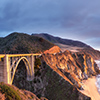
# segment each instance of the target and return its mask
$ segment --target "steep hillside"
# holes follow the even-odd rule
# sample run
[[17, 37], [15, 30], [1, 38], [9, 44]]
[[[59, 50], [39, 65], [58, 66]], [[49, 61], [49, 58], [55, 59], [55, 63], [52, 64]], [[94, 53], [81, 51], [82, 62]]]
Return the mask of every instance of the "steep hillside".
[[10, 85], [2, 83], [0, 83], [0, 100], [49, 100], [47, 99], [43, 97], [42, 97], [39, 99], [36, 95], [29, 91], [25, 90], [21, 90], [14, 86], [15, 85]]
[[73, 46], [71, 45], [67, 45], [59, 43], [56, 43], [54, 44], [60, 47], [62, 52], [66, 51], [67, 50], [71, 51], [72, 52], [80, 52], [78, 51], [84, 49], [84, 47]]
[[[61, 73], [63, 73], [63, 77], [64, 75], [63, 79], [66, 76], [70, 81], [80, 89], [81, 89], [82, 85], [82, 83], [81, 85], [83, 79], [88, 79], [88, 77], [90, 77], [94, 75], [98, 74], [99, 70], [99, 69], [93, 59], [90, 55], [77, 53], [72, 53], [68, 51], [65, 51], [65, 52], [53, 55], [54, 54], [46, 54], [43, 56], [46, 63], [55, 71], [60, 74]], [[62, 74], [61, 75], [62, 77]]]
[[47, 41], [42, 38], [36, 37], [37, 36], [32, 36], [27, 34], [21, 33], [15, 33], [17, 32], [13, 33], [5, 37], [0, 39], [0, 53], [35, 53], [43, 51], [49, 49], [55, 45]]
[[95, 60], [99, 60], [100, 58], [100, 51], [96, 50], [92, 48], [85, 48], [83, 49], [79, 49], [77, 50], [81, 53], [87, 54], [86, 53], [92, 56]]
[[35, 71], [34, 80], [32, 81], [27, 81], [27, 75], [25, 70], [26, 70], [24, 63], [22, 61], [21, 63], [18, 67], [17, 71], [16, 72], [13, 84], [20, 88], [28, 90], [34, 93], [40, 98], [41, 97], [45, 97], [49, 99], [47, 100], [91, 100], [90, 98], [86, 96], [79, 92], [75, 86], [76, 85], [71, 85], [73, 84], [66, 79], [68, 79], [65, 75], [64, 76], [62, 72], [56, 71], [56, 68], [52, 68], [46, 64], [43, 57], [41, 57], [41, 66], [37, 67], [35, 67]]
[[41, 37], [53, 43], [61, 43], [62, 44], [75, 46], [82, 47], [90, 47], [84, 43], [80, 42], [81, 41], [76, 41], [68, 39], [63, 39], [59, 37], [55, 37], [51, 35], [43, 33], [39, 34], [33, 34], [31, 35]]
[[58, 46], [54, 46], [48, 50], [44, 51], [45, 55], [46, 54], [48, 53], [53, 54], [61, 52], [61, 50]]
[[43, 34], [32, 34], [32, 36], [36, 36], [41, 37], [51, 42], [60, 47], [62, 51], [68, 50], [72, 52], [78, 52], [86, 54], [86, 53], [91, 55], [94, 59], [100, 59], [100, 51], [94, 49], [90, 46], [86, 44], [79, 41], [76, 41], [68, 39], [63, 39], [59, 37], [55, 37], [51, 35], [42, 33]]
[[[67, 41], [66, 39], [64, 40], [60, 38], [55, 39], [57, 40], [51, 40], [53, 41], [52, 43], [51, 42], [40, 37], [35, 36], [33, 35], [31, 36], [26, 34], [20, 33], [13, 33], [4, 38], [0, 38], [0, 53], [28, 53], [43, 52], [45, 53], [41, 55], [41, 57], [35, 59], [35, 69], [34, 80], [32, 81], [27, 81], [27, 71], [25, 65], [23, 61], [21, 61], [16, 71], [16, 72], [13, 83], [16, 86], [21, 89], [25, 89], [30, 91], [34, 93], [39, 97], [37, 98], [44, 97], [45, 97], [49, 99], [50, 100], [91, 100], [90, 98], [86, 96], [79, 92], [79, 89], [83, 89], [82, 86], [83, 88], [82, 80], [87, 79], [92, 76], [97, 75], [99, 72], [99, 70], [92, 56], [96, 59], [94, 55], [96, 51], [86, 44], [76, 41], [68, 40], [68, 43], [65, 41]], [[74, 52], [66, 50], [65, 52], [61, 52], [61, 49], [57, 46], [53, 45], [54, 41], [57, 41], [64, 44], [66, 42], [68, 47], [71, 48], [71, 46], [72, 46], [76, 48], [77, 47], [78, 52]], [[36, 61], [40, 60], [38, 61], [40, 61], [41, 65], [36, 65]], [[99, 56], [99, 52], [97, 51], [98, 56], [97, 58], [97, 60]], [[44, 98], [40, 99], [43, 100], [46, 98]], [[23, 91], [21, 91], [22, 93], [23, 95]], [[89, 47], [90, 49], [90, 50], [88, 49]], [[91, 51], [91, 52], [88, 51], [92, 50]], [[39, 99], [35, 99], [38, 100], [40, 100]]]

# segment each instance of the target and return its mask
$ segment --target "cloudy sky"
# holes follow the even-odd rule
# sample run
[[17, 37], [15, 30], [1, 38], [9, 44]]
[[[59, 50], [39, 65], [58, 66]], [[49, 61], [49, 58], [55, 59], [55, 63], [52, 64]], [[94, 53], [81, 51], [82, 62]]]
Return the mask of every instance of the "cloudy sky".
[[100, 7], [100, 0], [0, 0], [0, 37], [3, 37], [13, 32], [24, 32], [29, 34], [36, 33], [48, 33], [55, 36], [59, 36], [65, 38], [82, 41], [90, 45], [95, 48], [100, 50]]

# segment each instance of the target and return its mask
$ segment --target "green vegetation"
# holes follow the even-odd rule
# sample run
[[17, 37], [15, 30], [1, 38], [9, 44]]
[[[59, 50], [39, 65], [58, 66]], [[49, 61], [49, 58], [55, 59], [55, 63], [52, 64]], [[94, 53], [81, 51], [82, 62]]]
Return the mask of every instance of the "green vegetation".
[[55, 100], [79, 100], [77, 99], [78, 97], [78, 92], [75, 88], [75, 90], [73, 90], [73, 86], [71, 85], [66, 81], [60, 77], [57, 73], [52, 70], [49, 69], [49, 71], [48, 69], [46, 74], [48, 83], [48, 84], [46, 88], [46, 96], [48, 99]]
[[41, 76], [40, 68], [41, 64], [41, 59], [40, 58], [36, 58], [35, 61], [35, 76], [39, 76], [37, 77]]
[[45, 89], [46, 93], [45, 91], [45, 97], [51, 100], [80, 100], [79, 97], [81, 95], [82, 100], [89, 100], [91, 99], [82, 94], [77, 90], [75, 86], [73, 86], [68, 82], [63, 79], [63, 78], [47, 65], [45, 63], [46, 68], [45, 66], [45, 72], [46, 70], [45, 75], [43, 78], [45, 77], [46, 79], [46, 83], [47, 81], [46, 85], [47, 84]]
[[19, 33], [15, 32], [11, 34], [4, 38], [0, 38], [0, 53], [11, 53], [9, 54], [18, 53], [36, 53], [43, 52], [45, 50], [49, 49], [55, 45], [50, 42], [42, 38], [35, 36], [30, 35], [23, 33]]
[[39, 68], [40, 64], [41, 66], [41, 62], [40, 58], [36, 58], [35, 61], [35, 67], [38, 68]]
[[[35, 71], [34, 80], [31, 81], [27, 81], [25, 76], [26, 70], [25, 72], [26, 68], [25, 65], [22, 63], [20, 63], [20, 64], [17, 69], [17, 70], [20, 70], [20, 74], [19, 71], [17, 71], [15, 75], [14, 82], [13, 84], [19, 88], [23, 89], [28, 90], [34, 93], [40, 98], [42, 96], [44, 96], [50, 100], [81, 100], [77, 98], [79, 98], [79, 93], [76, 88], [77, 87], [72, 86], [69, 82], [65, 81], [60, 75], [59, 77], [59, 73], [57, 73], [47, 65], [46, 64], [45, 62], [42, 63], [40, 59], [37, 59], [36, 61], [36, 65], [40, 65], [41, 63], [41, 67], [40, 68], [36, 68]], [[83, 96], [83, 94], [81, 94], [81, 98], [82, 96], [83, 100], [87, 100], [83, 98], [87, 96]], [[18, 81], [19, 76], [20, 77], [24, 77], [25, 78], [20, 78], [22, 79]], [[44, 95], [41, 94], [43, 93]], [[90, 99], [86, 99], [88, 100]]]
[[1, 93], [5, 94], [6, 98], [6, 100], [21, 100], [20, 95], [19, 97], [18, 91], [15, 90], [11, 87], [5, 84], [1, 83], [0, 82], [0, 86], [1, 90], [0, 88]]

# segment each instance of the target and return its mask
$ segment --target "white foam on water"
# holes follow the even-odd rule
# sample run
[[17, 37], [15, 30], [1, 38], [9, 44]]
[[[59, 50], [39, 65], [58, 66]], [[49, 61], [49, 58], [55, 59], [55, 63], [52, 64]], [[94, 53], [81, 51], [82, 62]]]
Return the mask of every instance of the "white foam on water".
[[97, 75], [96, 80], [96, 85], [99, 93], [100, 95], [100, 75]]
[[[97, 89], [100, 95], [100, 74], [98, 75], [97, 75], [96, 79], [96, 83]], [[100, 71], [100, 60], [95, 60], [95, 61], [98, 66]]]
[[100, 71], [100, 60], [95, 60], [95, 61], [98, 66]]

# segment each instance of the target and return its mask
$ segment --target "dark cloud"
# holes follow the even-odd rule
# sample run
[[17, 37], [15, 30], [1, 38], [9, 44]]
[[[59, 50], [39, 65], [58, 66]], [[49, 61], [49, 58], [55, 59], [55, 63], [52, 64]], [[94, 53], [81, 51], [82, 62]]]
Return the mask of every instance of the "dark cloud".
[[[56, 0], [52, 1], [50, 0], [1, 0], [0, 3], [0, 36], [4, 36], [13, 31], [23, 32], [30, 33], [39, 32], [37, 33], [46, 32], [51, 33], [52, 35], [79, 40], [85, 41], [86, 42], [92, 45], [93, 41], [98, 37], [100, 37], [100, 10], [99, 12], [100, 6], [100, 1], [98, 0], [89, 0], [85, 2], [84, 0]], [[97, 40], [96, 44], [98, 42]]]

